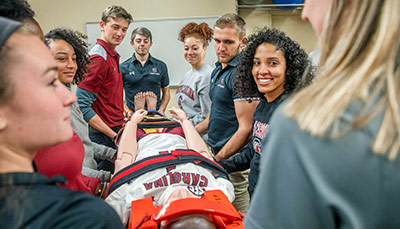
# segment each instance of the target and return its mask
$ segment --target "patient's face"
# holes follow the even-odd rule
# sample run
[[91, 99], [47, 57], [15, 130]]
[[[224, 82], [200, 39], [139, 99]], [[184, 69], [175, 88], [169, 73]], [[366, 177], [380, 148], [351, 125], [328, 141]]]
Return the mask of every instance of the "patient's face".
[[187, 198], [200, 198], [200, 197], [195, 195], [190, 192], [185, 188], [180, 188], [182, 189], [178, 189], [172, 192], [168, 198], [165, 204], [170, 203], [176, 200]]

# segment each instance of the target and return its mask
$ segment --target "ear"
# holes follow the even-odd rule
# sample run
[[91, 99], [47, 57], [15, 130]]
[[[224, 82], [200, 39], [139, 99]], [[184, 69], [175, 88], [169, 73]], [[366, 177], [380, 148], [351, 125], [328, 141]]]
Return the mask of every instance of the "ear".
[[134, 46], [134, 42], [131, 40], [130, 42], [131, 46]]
[[241, 44], [240, 44], [242, 49], [243, 47], [244, 49], [244, 47], [246, 44], [248, 39], [246, 38], [248, 37], [243, 37], [241, 40]]
[[99, 23], [100, 25], [101, 30], [103, 33], [105, 24], [101, 19]]

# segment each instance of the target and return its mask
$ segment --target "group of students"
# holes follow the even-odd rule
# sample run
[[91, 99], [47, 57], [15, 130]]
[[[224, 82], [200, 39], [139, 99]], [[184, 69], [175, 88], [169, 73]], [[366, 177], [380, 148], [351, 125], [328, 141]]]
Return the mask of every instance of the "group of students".
[[[70, 228], [123, 228], [129, 221], [132, 202], [150, 197], [155, 206], [169, 206], [181, 199], [202, 199], [207, 191], [219, 189], [230, 202], [238, 195], [227, 173], [250, 169], [248, 191], [251, 197], [249, 209], [244, 218], [244, 227], [250, 228], [395, 228], [400, 226], [400, 221], [396, 214], [400, 207], [400, 183], [396, 177], [400, 169], [398, 158], [400, 143], [399, 45], [400, 2], [388, 0], [306, 0], [302, 15], [303, 19], [310, 22], [320, 40], [321, 56], [316, 72], [311, 66], [306, 54], [297, 43], [276, 29], [264, 28], [246, 38], [242, 33], [241, 21], [232, 24], [230, 19], [239, 17], [228, 13], [217, 20], [214, 31], [205, 24], [190, 23], [182, 29], [179, 38], [184, 44], [184, 56], [193, 67], [185, 76], [182, 85], [195, 85], [200, 87], [193, 96], [200, 100], [201, 115], [210, 109], [209, 117], [195, 117], [200, 112], [187, 112], [173, 107], [169, 112], [176, 121], [166, 120], [174, 126], [138, 127], [146, 120], [156, 120], [161, 114], [151, 115], [144, 109], [157, 110], [157, 96], [152, 93], [145, 93], [135, 96], [135, 111], [125, 126], [118, 142], [118, 150], [96, 144], [89, 139], [89, 129], [85, 120], [94, 128], [106, 130], [106, 135], [113, 144], [117, 133], [98, 117], [103, 111], [94, 105], [98, 98], [107, 99], [98, 88], [85, 87], [93, 78], [83, 78], [88, 71], [89, 60], [83, 34], [64, 29], [54, 29], [44, 36], [47, 48], [34, 32], [17, 21], [0, 18], [0, 83], [0, 223], [9, 228]], [[116, 30], [114, 36], [98, 40], [98, 46], [92, 50], [91, 60], [99, 65], [116, 64], [108, 58], [119, 59], [114, 49], [122, 40], [130, 21], [114, 15], [107, 15], [102, 20], [102, 38], [107, 35], [106, 30]], [[194, 205], [189, 214], [174, 216], [161, 223], [162, 227], [195, 225], [201, 228], [213, 228], [217, 222], [213, 213], [194, 210]], [[217, 67], [213, 70], [204, 63], [204, 53], [213, 36], [218, 57]], [[79, 86], [88, 101], [81, 114], [76, 98], [64, 84], [87, 82]], [[94, 157], [115, 161], [115, 174], [113, 178], [109, 172], [97, 170]], [[103, 181], [112, 183], [107, 201], [73, 190], [87, 190], [101, 195]], [[194, 104], [185, 100], [189, 86], [184, 86], [177, 91], [180, 104]], [[121, 93], [116, 104], [123, 118], [123, 99]], [[202, 107], [210, 104], [206, 92], [208, 79], [212, 108]], [[201, 136], [207, 131], [211, 152]], [[191, 79], [200, 75], [211, 77], [195, 81]], [[159, 168], [149, 162], [162, 161]], [[124, 25], [109, 24], [110, 20]], [[237, 120], [232, 124], [231, 116]]]

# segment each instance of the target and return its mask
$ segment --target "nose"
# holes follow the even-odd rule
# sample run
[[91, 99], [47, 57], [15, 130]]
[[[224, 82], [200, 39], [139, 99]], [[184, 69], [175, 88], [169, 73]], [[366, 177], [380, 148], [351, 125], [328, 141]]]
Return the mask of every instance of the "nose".
[[305, 4], [302, 11], [301, 16], [302, 20], [308, 22], [308, 15], [307, 17], [308, 11], [308, 4], [307, 0], [306, 0], [304, 4]]
[[77, 65], [76, 64], [73, 59], [72, 61], [72, 58], [68, 58], [67, 64], [67, 68], [73, 68]]
[[261, 64], [261, 65], [258, 72], [259, 72], [260, 75], [266, 75], [270, 73], [268, 66], [264, 64]]
[[63, 86], [62, 90], [62, 94], [63, 94], [61, 98], [62, 98], [63, 105], [67, 107], [71, 106], [71, 105], [77, 101], [77, 97], [65, 86]]
[[218, 46], [218, 50], [222, 51], [226, 50], [226, 46], [221, 42]]
[[123, 31], [122, 30], [118, 30], [117, 33], [118, 36], [123, 36]]

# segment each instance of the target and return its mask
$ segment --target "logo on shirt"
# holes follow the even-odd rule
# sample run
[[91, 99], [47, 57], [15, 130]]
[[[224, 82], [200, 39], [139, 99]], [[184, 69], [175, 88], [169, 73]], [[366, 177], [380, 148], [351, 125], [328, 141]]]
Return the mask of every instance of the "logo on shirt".
[[135, 73], [136, 72], [133, 71], [129, 72], [129, 75], [135, 75]]
[[268, 131], [269, 127], [270, 126], [266, 123], [264, 123], [257, 121], [255, 121], [253, 127], [253, 135], [255, 138], [253, 143], [253, 147], [256, 152], [260, 153], [261, 151], [261, 142], [264, 138]]
[[147, 191], [154, 188], [165, 187], [173, 184], [182, 183], [189, 185], [204, 187], [208, 187], [208, 178], [205, 176], [197, 173], [185, 172], [170, 172], [158, 179], [151, 182], [146, 183], [142, 183]]
[[152, 68], [151, 72], [148, 74], [153, 75], [160, 75], [160, 74], [157, 68]]
[[193, 194], [197, 196], [203, 196], [204, 194], [205, 188], [197, 186], [187, 186], [187, 189]]
[[182, 85], [178, 87], [176, 94], [180, 93], [184, 94], [192, 100], [194, 100], [194, 91], [190, 86], [186, 85]]
[[218, 85], [217, 83], [217, 86], [221, 88], [225, 88], [224, 81], [223, 77]]

